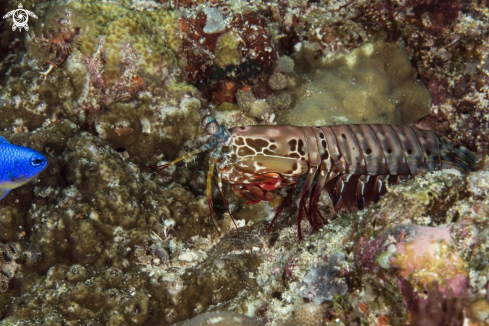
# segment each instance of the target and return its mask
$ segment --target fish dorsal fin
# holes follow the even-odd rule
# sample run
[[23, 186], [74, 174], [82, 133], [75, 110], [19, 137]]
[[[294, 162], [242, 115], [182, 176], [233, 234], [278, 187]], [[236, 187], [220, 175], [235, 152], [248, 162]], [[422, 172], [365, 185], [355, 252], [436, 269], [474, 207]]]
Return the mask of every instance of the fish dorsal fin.
[[0, 136], [0, 144], [9, 144], [9, 143], [4, 137]]

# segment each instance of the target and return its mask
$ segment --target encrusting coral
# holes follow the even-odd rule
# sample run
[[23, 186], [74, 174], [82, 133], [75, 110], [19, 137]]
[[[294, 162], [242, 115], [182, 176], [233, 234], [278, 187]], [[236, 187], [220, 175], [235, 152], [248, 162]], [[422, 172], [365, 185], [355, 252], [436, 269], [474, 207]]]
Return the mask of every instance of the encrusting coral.
[[295, 105], [278, 117], [278, 123], [301, 125], [326, 125], [346, 123], [379, 123], [412, 125], [419, 119], [430, 113], [431, 96], [425, 85], [419, 82], [402, 43], [389, 43], [380, 38], [364, 44], [350, 53], [316, 59], [313, 53], [318, 49], [316, 43], [303, 42], [301, 51], [296, 54], [296, 71], [303, 72], [309, 72], [311, 83], [306, 82], [296, 90], [298, 99]]
[[[149, 311], [155, 302], [148, 298], [158, 296], [164, 303], [167, 295], [165, 283], [157, 286], [158, 290], [154, 292], [142, 289], [149, 285], [149, 277], [136, 276], [140, 273], [136, 252], [139, 245], [151, 247], [152, 238], [149, 229], [142, 232], [132, 230], [147, 227], [164, 237], [168, 230], [165, 220], [173, 220], [172, 229], [179, 239], [174, 241], [185, 241], [198, 234], [210, 234], [213, 226], [204, 222], [207, 208], [202, 200], [180, 186], [175, 184], [167, 188], [157, 187], [155, 180], [144, 181], [140, 171], [134, 164], [124, 162], [119, 153], [109, 148], [107, 143], [86, 133], [77, 133], [77, 126], [67, 120], [61, 123], [45, 127], [29, 137], [30, 143], [50, 151], [53, 157], [40, 182], [28, 189], [21, 187], [7, 203], [7, 207], [26, 206], [23, 201], [33, 199], [28, 197], [19, 201], [25, 191], [35, 198], [33, 204], [25, 210], [19, 210], [14, 223], [4, 213], [0, 218], [2, 228], [1, 241], [7, 236], [19, 234], [17, 223], [24, 229], [32, 230], [29, 236], [31, 245], [17, 252], [14, 258], [19, 267], [15, 273], [9, 273], [16, 285], [0, 295], [0, 300], [5, 300], [21, 286], [26, 292], [5, 310], [2, 316], [25, 315], [33, 324], [47, 315], [74, 325], [80, 320], [87, 322], [97, 313], [97, 319], [112, 323], [128, 320], [137, 325], [143, 325], [149, 318]], [[35, 296], [23, 296], [33, 289], [50, 296], [50, 304], [46, 305]], [[48, 276], [45, 283], [38, 284], [35, 276], [38, 272]], [[11, 136], [15, 144], [30, 135], [26, 133]], [[70, 289], [70, 295], [58, 290], [60, 284]], [[171, 253], [177, 257], [182, 253], [176, 249]], [[94, 277], [93, 282], [86, 285], [85, 281]], [[103, 267], [111, 260], [110, 268]], [[191, 222], [195, 227], [184, 227]], [[154, 248], [157, 255], [162, 250]], [[13, 267], [12, 258], [7, 263]], [[42, 261], [38, 260], [42, 249]], [[21, 239], [28, 234], [20, 234]], [[150, 182], [142, 187], [141, 183]], [[66, 179], [60, 177], [62, 172]], [[155, 261], [153, 266], [160, 264]]]
[[377, 258], [377, 263], [384, 268], [394, 268], [399, 275], [403, 278], [410, 281], [417, 290], [421, 291], [434, 281], [439, 280], [440, 286], [445, 295], [449, 290], [456, 296], [466, 293], [468, 286], [468, 280], [467, 267], [454, 248], [449, 227], [427, 227], [415, 225], [403, 224], [395, 227], [381, 236], [385, 239], [383, 246], [384, 251], [379, 254]]
[[[123, 57], [124, 48], [129, 48], [136, 54], [137, 60], [133, 63], [139, 66], [144, 77], [159, 82], [169, 74], [170, 66], [177, 64], [177, 59], [174, 53], [180, 44], [176, 35], [176, 13], [162, 9], [145, 12], [133, 11], [123, 6], [109, 3], [87, 2], [74, 1], [64, 5], [55, 5], [47, 12], [46, 17], [38, 22], [38, 28], [26, 41], [28, 48], [33, 56], [38, 57], [40, 66], [49, 60], [46, 56], [53, 53], [53, 49], [57, 54], [57, 58], [52, 61], [55, 66], [59, 66], [76, 46], [86, 56], [92, 56], [101, 45], [105, 54], [105, 71], [103, 75], [105, 86], [110, 87], [117, 83], [124, 72], [125, 61]], [[97, 36], [101, 36], [103, 40], [100, 44]]]
[[325, 308], [313, 303], [307, 303], [301, 302], [296, 305], [293, 315], [286, 321], [281, 325], [286, 326], [321, 326], [325, 324]]

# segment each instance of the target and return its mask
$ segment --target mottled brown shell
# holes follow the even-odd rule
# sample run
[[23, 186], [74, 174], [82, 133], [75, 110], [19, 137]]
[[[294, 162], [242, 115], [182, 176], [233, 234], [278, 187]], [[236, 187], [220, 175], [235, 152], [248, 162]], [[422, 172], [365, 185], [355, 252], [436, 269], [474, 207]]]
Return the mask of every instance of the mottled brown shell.
[[[301, 206], [299, 216], [300, 224], [307, 194], [311, 191], [309, 220], [314, 228], [318, 228], [323, 222], [316, 207], [320, 192], [326, 189], [332, 198], [335, 209], [339, 210], [347, 202], [356, 202], [359, 209], [366, 207], [373, 201], [377, 201], [386, 191], [385, 184], [388, 180], [394, 182], [409, 178], [423, 171], [434, 171], [443, 168], [455, 167], [462, 171], [474, 170], [479, 159], [464, 147], [454, 147], [449, 140], [439, 137], [431, 132], [403, 126], [377, 125], [360, 124], [313, 127], [279, 126], [252, 126], [238, 127], [230, 129], [231, 138], [230, 149], [223, 156], [220, 172], [223, 179], [234, 185], [242, 184], [260, 186], [265, 190], [269, 190], [297, 183], [301, 175], [307, 174], [305, 183], [301, 196]], [[260, 202], [259, 198], [251, 202]]]

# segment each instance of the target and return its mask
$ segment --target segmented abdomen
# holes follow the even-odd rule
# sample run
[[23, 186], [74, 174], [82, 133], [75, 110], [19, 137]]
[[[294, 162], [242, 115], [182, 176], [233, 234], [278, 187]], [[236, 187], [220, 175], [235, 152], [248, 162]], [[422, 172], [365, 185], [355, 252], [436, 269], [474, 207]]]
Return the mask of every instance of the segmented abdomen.
[[432, 171], [444, 168], [455, 167], [463, 171], [473, 170], [478, 159], [473, 153], [463, 147], [454, 147], [450, 141], [431, 132], [403, 126], [379, 125], [338, 125], [334, 126], [314, 127], [314, 131], [318, 142], [318, 148], [322, 161], [322, 169], [339, 173], [354, 175], [406, 175], [415, 174], [424, 170]]
[[[325, 183], [324, 188], [331, 196], [335, 210], [339, 210], [344, 204], [356, 202], [358, 208], [362, 209], [368, 206], [372, 201], [376, 202], [386, 192], [385, 183], [398, 181], [427, 170], [431, 171], [453, 167], [463, 171], [475, 170], [479, 161], [478, 157], [463, 146], [454, 147], [448, 139], [438, 136], [431, 132], [403, 126], [379, 125], [339, 125], [335, 126], [314, 127], [303, 129], [308, 144], [310, 165], [319, 166], [322, 171], [328, 172], [327, 176], [320, 176], [319, 180]], [[316, 150], [318, 154], [310, 154]]]

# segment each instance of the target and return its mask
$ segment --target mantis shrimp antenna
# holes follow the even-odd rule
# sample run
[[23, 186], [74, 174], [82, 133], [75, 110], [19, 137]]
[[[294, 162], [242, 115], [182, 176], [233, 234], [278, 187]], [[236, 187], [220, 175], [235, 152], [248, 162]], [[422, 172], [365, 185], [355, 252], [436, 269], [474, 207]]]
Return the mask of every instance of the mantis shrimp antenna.
[[[215, 118], [209, 115], [205, 115], [201, 120], [201, 124], [206, 130], [207, 134], [212, 136], [208, 142], [203, 145], [199, 148], [192, 151], [170, 162], [163, 165], [157, 167], [156, 174], [167, 168], [185, 159], [189, 158], [205, 151], [218, 147], [221, 139], [229, 135], [229, 132], [223, 127], [219, 125]], [[227, 135], [224, 135], [226, 131]]]
[[206, 195], [208, 203], [210, 217], [213, 224], [217, 231], [220, 232], [214, 221], [217, 221], [214, 210], [211, 193], [212, 181], [213, 179], [223, 199], [226, 208], [235, 226], [237, 227], [226, 200], [222, 191], [222, 184], [220, 175], [217, 183], [214, 177], [214, 172], [215, 166], [220, 156], [222, 147], [229, 142], [230, 134], [226, 128], [220, 125], [214, 117], [210, 115], [206, 115], [201, 119], [201, 124], [205, 129], [207, 134], [212, 136], [211, 137], [208, 142], [203, 145], [199, 148], [192, 151], [168, 163], [157, 167], [156, 174], [167, 168], [183, 160], [194, 156], [198, 154], [211, 149], [215, 149], [211, 154], [211, 158], [207, 175], [207, 184]]

